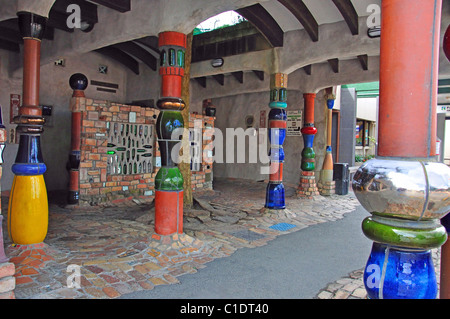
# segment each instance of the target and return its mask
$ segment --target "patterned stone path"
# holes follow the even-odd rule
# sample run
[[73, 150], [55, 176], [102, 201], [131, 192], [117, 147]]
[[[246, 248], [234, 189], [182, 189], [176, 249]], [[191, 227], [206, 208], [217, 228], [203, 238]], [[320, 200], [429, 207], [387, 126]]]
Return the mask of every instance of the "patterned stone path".
[[[359, 204], [352, 193], [344, 196], [317, 197], [312, 200], [295, 198], [295, 189], [288, 189], [286, 198], [289, 210], [268, 212], [261, 208], [265, 198], [265, 184], [238, 180], [228, 180], [215, 184], [215, 191], [196, 195], [196, 206], [184, 213], [184, 234], [161, 237], [154, 233], [154, 210], [151, 204], [134, 201], [125, 202], [118, 206], [69, 208], [51, 199], [49, 233], [44, 243], [26, 246], [14, 245], [6, 239], [5, 250], [7, 255], [16, 266], [16, 285], [15, 294], [17, 299], [104, 299], [115, 298], [134, 291], [153, 289], [156, 285], [178, 284], [178, 277], [185, 274], [194, 273], [216, 258], [228, 257], [242, 247], [256, 247], [264, 245], [278, 236], [320, 223], [337, 221], [356, 208]], [[362, 271], [358, 270], [319, 291], [316, 298], [331, 299], [366, 298], [362, 280]], [[3, 225], [6, 234], [6, 220]]]

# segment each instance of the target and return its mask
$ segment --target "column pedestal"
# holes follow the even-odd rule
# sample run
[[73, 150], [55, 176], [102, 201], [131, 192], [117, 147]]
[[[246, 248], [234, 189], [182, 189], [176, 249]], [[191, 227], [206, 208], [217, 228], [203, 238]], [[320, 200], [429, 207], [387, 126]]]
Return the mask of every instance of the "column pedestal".
[[300, 183], [297, 189], [297, 193], [298, 197], [303, 197], [308, 199], [312, 199], [316, 196], [320, 196], [319, 189], [317, 186], [316, 181], [315, 172], [313, 171], [307, 172], [309, 171], [301, 171]]

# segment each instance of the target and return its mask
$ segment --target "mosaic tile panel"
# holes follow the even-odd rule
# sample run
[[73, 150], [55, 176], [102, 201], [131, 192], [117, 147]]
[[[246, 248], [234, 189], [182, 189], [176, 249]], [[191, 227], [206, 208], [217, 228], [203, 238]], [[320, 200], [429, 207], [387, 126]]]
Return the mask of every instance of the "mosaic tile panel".
[[108, 137], [107, 152], [108, 156], [107, 169], [107, 175], [126, 175], [152, 173], [153, 169], [154, 131], [154, 125], [144, 124], [123, 123], [113, 122], [107, 122], [107, 131]]
[[279, 223], [274, 225], [273, 225], [268, 228], [280, 231], [288, 231], [288, 230], [293, 228], [297, 226], [292, 224], [286, 223]]

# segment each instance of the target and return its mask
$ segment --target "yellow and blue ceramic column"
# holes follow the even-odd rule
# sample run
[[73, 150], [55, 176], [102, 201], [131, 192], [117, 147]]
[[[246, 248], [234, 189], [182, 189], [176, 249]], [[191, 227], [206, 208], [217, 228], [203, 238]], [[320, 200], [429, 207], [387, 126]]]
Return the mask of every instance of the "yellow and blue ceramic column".
[[47, 169], [43, 160], [40, 142], [40, 136], [43, 131], [44, 118], [42, 116], [42, 111], [39, 106], [40, 55], [41, 40], [46, 26], [47, 18], [28, 12], [18, 12], [19, 27], [24, 43], [23, 88], [23, 104], [19, 110], [19, 115], [14, 118], [14, 122], [17, 126], [17, 130], [20, 135], [19, 146], [15, 162], [12, 166], [14, 177], [10, 195], [8, 210], [8, 231], [11, 241], [16, 244], [27, 245], [43, 242], [46, 236], [48, 227], [48, 202], [46, 186], [43, 175]]

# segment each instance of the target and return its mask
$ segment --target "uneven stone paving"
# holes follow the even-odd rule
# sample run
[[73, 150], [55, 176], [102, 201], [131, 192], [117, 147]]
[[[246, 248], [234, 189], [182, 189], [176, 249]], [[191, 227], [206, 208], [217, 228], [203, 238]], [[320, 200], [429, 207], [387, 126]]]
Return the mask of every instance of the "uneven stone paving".
[[[293, 191], [287, 193], [287, 210], [268, 212], [261, 208], [265, 198], [265, 183], [232, 180], [219, 183], [214, 191], [197, 194], [195, 208], [184, 212], [184, 233], [170, 236], [160, 236], [154, 233], [154, 210], [151, 203], [129, 201], [115, 207], [86, 207], [72, 208], [59, 204], [50, 204], [49, 233], [44, 243], [26, 246], [13, 245], [6, 240], [5, 245], [6, 254], [16, 266], [16, 285], [15, 294], [17, 299], [62, 299], [115, 298], [134, 291], [153, 289], [155, 286], [178, 283], [178, 277], [184, 274], [194, 273], [215, 259], [229, 256], [238, 249], [245, 247], [251, 248], [261, 246], [281, 235], [319, 223], [336, 221], [355, 209], [359, 204], [352, 193], [342, 196], [317, 197], [311, 200], [295, 198]], [[319, 291], [316, 298], [329, 299], [366, 298], [362, 279], [362, 270], [358, 270]], [[77, 269], [81, 275], [78, 288], [69, 288], [75, 281]], [[280, 230], [269, 228], [275, 226], [290, 226]]]

